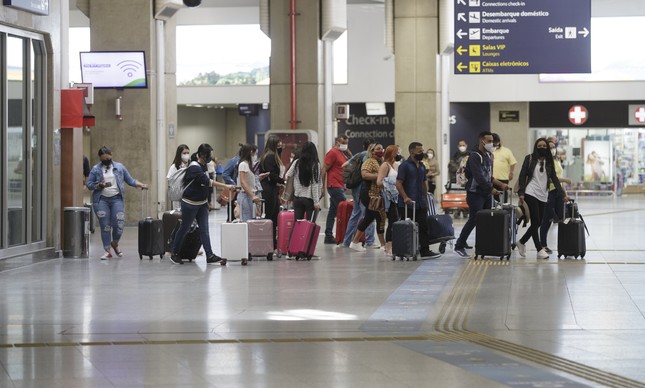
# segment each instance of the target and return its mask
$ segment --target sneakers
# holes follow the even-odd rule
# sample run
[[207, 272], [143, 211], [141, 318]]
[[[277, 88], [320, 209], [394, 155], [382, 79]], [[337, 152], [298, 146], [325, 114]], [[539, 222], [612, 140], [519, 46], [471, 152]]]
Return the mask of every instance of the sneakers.
[[522, 257], [526, 257], [526, 248], [525, 244], [524, 244], [519, 241], [518, 241], [516, 245], [518, 252]]
[[215, 264], [221, 262], [222, 258], [214, 254], [212, 254], [206, 258], [206, 263], [209, 264]]
[[368, 249], [380, 249], [381, 247], [382, 246], [378, 243], [375, 243], [371, 244], [367, 244], [365, 247]]
[[544, 248], [543, 246], [543, 250], [548, 254], [552, 254], [554, 252], [551, 249], [545, 246]]
[[544, 248], [537, 252], [537, 259], [548, 259], [549, 257], [549, 256], [545, 250]]
[[362, 246], [360, 242], [358, 243], [356, 243], [352, 242], [351, 244], [350, 242], [349, 248], [356, 251], [363, 252], [367, 250]]
[[183, 262], [182, 258], [178, 255], [173, 253], [170, 258], [171, 262], [171, 263], [176, 264], [183, 264]]
[[465, 248], [455, 248], [454, 251], [454, 253], [463, 258], [467, 258], [469, 255]]
[[332, 236], [326, 236], [324, 240], [324, 244], [336, 244], [336, 241], [334, 237]]
[[113, 257], [111, 253], [108, 251], [107, 251], [103, 254], [104, 255], [99, 258], [102, 260], [107, 260], [112, 258]]
[[473, 249], [473, 246], [471, 246], [467, 244], [466, 244], [464, 248], [467, 249]]
[[435, 259], [442, 256], [441, 255], [440, 253], [436, 253], [430, 250], [426, 250], [428, 251], [424, 251], [420, 252], [420, 258], [423, 260], [431, 259]]

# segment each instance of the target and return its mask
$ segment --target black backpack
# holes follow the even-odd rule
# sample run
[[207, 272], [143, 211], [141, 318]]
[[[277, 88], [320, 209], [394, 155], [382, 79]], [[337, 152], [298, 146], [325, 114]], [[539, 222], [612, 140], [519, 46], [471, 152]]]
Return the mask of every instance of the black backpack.
[[358, 187], [362, 182], [362, 177], [361, 170], [363, 161], [361, 160], [364, 159], [360, 156], [349, 160], [347, 164], [343, 169], [342, 177], [345, 184], [347, 188], [352, 189]]

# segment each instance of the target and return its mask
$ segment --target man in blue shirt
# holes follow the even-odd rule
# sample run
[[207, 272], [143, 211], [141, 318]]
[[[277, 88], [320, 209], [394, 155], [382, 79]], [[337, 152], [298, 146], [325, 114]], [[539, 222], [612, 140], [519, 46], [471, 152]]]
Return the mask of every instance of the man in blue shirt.
[[408, 159], [402, 162], [398, 169], [397, 181], [396, 186], [399, 193], [398, 208], [399, 206], [399, 216], [403, 217], [405, 213], [405, 208], [408, 207], [408, 214], [411, 218], [411, 206], [414, 201], [416, 210], [415, 219], [419, 227], [419, 243], [420, 255], [422, 259], [436, 258], [442, 255], [429, 250], [429, 237], [427, 220], [428, 208], [428, 202], [426, 179], [426, 169], [422, 162], [425, 153], [422, 144], [417, 142], [412, 142], [408, 147], [410, 155]]
[[470, 234], [475, 227], [476, 223], [476, 215], [479, 210], [486, 209], [490, 209], [492, 205], [492, 196], [500, 194], [495, 187], [496, 186], [504, 190], [510, 189], [508, 185], [499, 181], [492, 176], [493, 159], [492, 155], [494, 151], [493, 136], [491, 132], [487, 131], [482, 131], [479, 136], [478, 148], [470, 153], [467, 163], [467, 174], [468, 180], [465, 187], [466, 191], [466, 198], [469, 209], [469, 217], [460, 234], [454, 246], [454, 252], [461, 257], [469, 257], [466, 248], [466, 242]]

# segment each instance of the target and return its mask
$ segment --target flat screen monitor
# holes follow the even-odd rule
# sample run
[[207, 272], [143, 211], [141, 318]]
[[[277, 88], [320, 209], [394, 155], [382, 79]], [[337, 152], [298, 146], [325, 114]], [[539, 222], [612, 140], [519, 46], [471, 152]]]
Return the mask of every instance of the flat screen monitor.
[[147, 77], [145, 55], [144, 51], [95, 51], [91, 52], [80, 52], [80, 60], [82, 80], [83, 83], [91, 83], [94, 88], [112, 88], [121, 89], [132, 88], [139, 89], [148, 87], [147, 82]]

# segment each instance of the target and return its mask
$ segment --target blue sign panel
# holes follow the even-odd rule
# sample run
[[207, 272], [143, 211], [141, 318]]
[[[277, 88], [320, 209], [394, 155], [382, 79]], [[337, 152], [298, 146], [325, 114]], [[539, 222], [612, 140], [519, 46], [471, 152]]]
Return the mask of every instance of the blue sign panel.
[[454, 70], [455, 74], [523, 74], [546, 73], [591, 73], [590, 27], [591, 11], [591, 0], [527, 0], [521, 1], [455, 0], [455, 18], [454, 23], [455, 37]]
[[49, 9], [49, 0], [3, 0], [3, 5], [18, 8], [35, 13], [44, 15], [48, 15]]

